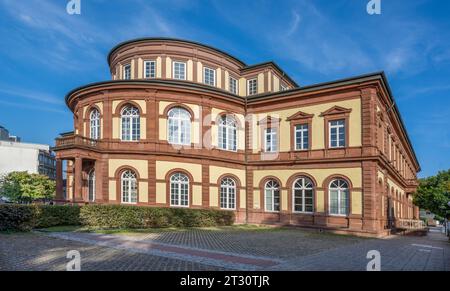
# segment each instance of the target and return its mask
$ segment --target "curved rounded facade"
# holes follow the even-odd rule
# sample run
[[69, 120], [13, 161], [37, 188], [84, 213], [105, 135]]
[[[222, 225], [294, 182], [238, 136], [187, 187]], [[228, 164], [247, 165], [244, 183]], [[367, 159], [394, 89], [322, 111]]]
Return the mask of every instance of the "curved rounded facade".
[[[223, 209], [235, 212], [238, 222], [291, 224], [348, 231], [369, 235], [383, 235], [398, 219], [413, 219], [418, 214], [412, 203], [412, 195], [417, 185], [416, 173], [420, 168], [396, 107], [391, 110], [393, 100], [384, 74], [379, 73], [301, 88], [276, 63], [268, 62], [250, 66], [225, 52], [195, 42], [164, 38], [148, 38], [125, 42], [113, 48], [108, 57], [112, 80], [88, 85], [74, 90], [66, 96], [66, 103], [74, 114], [74, 132], [62, 134], [56, 141], [57, 165], [57, 195], [59, 201], [78, 203], [106, 203], [155, 206]], [[62, 179], [63, 166], [67, 172], [65, 192]]]

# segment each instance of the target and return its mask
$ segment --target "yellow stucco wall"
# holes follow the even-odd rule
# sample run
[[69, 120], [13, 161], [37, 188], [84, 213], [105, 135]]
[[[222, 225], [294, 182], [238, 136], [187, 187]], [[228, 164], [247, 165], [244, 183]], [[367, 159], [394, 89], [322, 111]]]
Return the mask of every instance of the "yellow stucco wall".
[[116, 201], [116, 182], [114, 181], [109, 181], [109, 201]]
[[324, 118], [319, 115], [323, 112], [335, 106], [340, 106], [346, 108], [352, 109], [349, 120], [349, 146], [354, 147], [362, 146], [361, 129], [362, 122], [361, 117], [361, 103], [360, 99], [353, 99], [351, 100], [347, 100], [302, 107], [259, 114], [254, 115], [253, 125], [256, 129], [253, 133], [253, 143], [252, 147], [254, 152], [258, 152], [261, 148], [260, 141], [260, 127], [257, 122], [269, 116], [277, 118], [281, 118], [280, 125], [280, 151], [283, 152], [290, 151], [291, 147], [290, 137], [291, 133], [290, 126], [290, 122], [286, 120], [289, 117], [300, 111], [310, 114], [314, 114], [312, 122], [312, 141], [311, 146], [313, 150], [325, 148]]
[[168, 172], [173, 169], [179, 168], [183, 169], [191, 174], [194, 180], [194, 182], [202, 182], [202, 167], [200, 164], [186, 163], [174, 162], [160, 161], [156, 161], [156, 176], [157, 180], [164, 180], [167, 173]]
[[325, 195], [323, 190], [317, 190], [316, 193], [316, 206], [317, 212], [324, 212], [325, 210]]
[[172, 61], [170, 57], [166, 57], [166, 78], [172, 78]]
[[219, 207], [218, 196], [218, 187], [211, 187], [209, 188], [210, 198], [210, 206], [213, 207]]
[[216, 87], [221, 88], [222, 88], [222, 72], [221, 68], [218, 68], [216, 71]]
[[142, 58], [138, 58], [138, 76], [136, 76], [140, 79], [144, 78], [143, 70], [144, 62], [143, 64], [143, 60]]
[[264, 93], [265, 92], [264, 83], [264, 75], [263, 73], [259, 73], [257, 78], [258, 82], [258, 94]]
[[156, 184], [156, 203], [166, 204], [166, 183], [159, 182], [157, 183]]
[[231, 168], [214, 166], [210, 166], [209, 170], [210, 178], [210, 184], [214, 184], [218, 183], [218, 179], [223, 175], [230, 174], [237, 176], [240, 180], [241, 186], [245, 187], [246, 185], [246, 179], [245, 170]]
[[264, 177], [269, 176], [274, 176], [280, 179], [282, 183], [282, 187], [291, 187], [291, 185], [287, 185], [287, 180], [292, 176], [298, 173], [305, 173], [313, 176], [318, 184], [317, 187], [322, 187], [324, 180], [330, 176], [339, 174], [348, 177], [351, 181], [354, 188], [362, 188], [362, 168], [330, 168], [328, 169], [288, 169], [266, 170], [254, 170], [254, 177], [253, 186], [258, 187], [260, 182]]
[[146, 182], [139, 182], [139, 202], [143, 203], [147, 203], [148, 201], [148, 183]]
[[203, 64], [201, 62], [197, 62], [197, 81], [198, 83], [202, 83], [203, 81]]
[[148, 179], [148, 161], [146, 160], [141, 160], [119, 159], [109, 159], [108, 163], [109, 167], [108, 173], [110, 178], [114, 178], [115, 173], [117, 169], [123, 166], [130, 166], [137, 170], [140, 178], [143, 179]]
[[193, 186], [192, 201], [192, 205], [197, 206], [201, 206], [202, 204], [202, 186], [200, 185], [195, 185]]
[[136, 78], [135, 73], [135, 71], [136, 63], [134, 59], [132, 59], [131, 62], [131, 79], [135, 79]]
[[246, 96], [247, 92], [247, 82], [245, 78], [240, 78], [239, 81], [239, 96]]
[[158, 56], [156, 60], [156, 77], [158, 78], [162, 78], [162, 58]]
[[279, 91], [280, 85], [280, 79], [277, 77], [279, 76], [273, 75], [273, 92], [275, 92]]
[[193, 81], [193, 62], [190, 58], [187, 62], [187, 80], [189, 81]]
[[357, 214], [361, 215], [362, 213], [362, 202], [363, 200], [361, 191], [352, 191], [352, 210], [352, 214]]
[[[290, 177], [299, 173], [305, 173], [311, 175], [317, 181], [317, 187], [321, 188], [326, 178], [333, 175], [343, 175], [349, 178], [354, 188], [362, 188], [362, 168], [332, 168], [330, 169], [307, 169], [265, 170], [255, 170], [253, 183], [254, 187], [258, 187], [262, 179], [268, 176], [276, 176], [282, 183], [281, 187], [291, 188], [293, 185], [287, 185], [287, 182]], [[352, 214], [362, 214], [362, 193], [359, 191], [352, 191]], [[324, 198], [325, 196], [323, 190], [317, 190], [316, 195], [317, 211], [323, 212], [325, 203]], [[255, 209], [260, 209], [264, 207], [261, 203], [259, 195], [260, 195], [260, 191], [255, 188], [253, 195]], [[287, 206], [288, 192], [284, 190], [281, 192], [282, 210], [287, 210]]]
[[228, 91], [230, 90], [229, 85], [229, 73], [226, 69], [224, 72], [224, 77], [225, 81], [224, 88], [227, 92]]

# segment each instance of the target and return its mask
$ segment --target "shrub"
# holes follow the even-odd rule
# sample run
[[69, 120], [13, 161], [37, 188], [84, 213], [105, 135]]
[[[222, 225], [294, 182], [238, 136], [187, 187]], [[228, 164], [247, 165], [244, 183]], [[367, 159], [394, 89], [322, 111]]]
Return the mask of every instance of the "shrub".
[[74, 206], [57, 206], [42, 205], [38, 206], [35, 206], [36, 210], [36, 214], [34, 226], [36, 228], [46, 228], [54, 226], [69, 225], [80, 225], [80, 218], [79, 220], [80, 212], [80, 207]]
[[0, 205], [0, 231], [28, 231], [34, 227], [35, 208], [25, 205], [18, 205], [7, 204], [3, 205]]
[[56, 226], [83, 225], [92, 228], [114, 229], [115, 228], [145, 228], [186, 227], [224, 226], [233, 224], [235, 217], [233, 212], [228, 211], [173, 208], [145, 207], [140, 207], [120, 205], [102, 205], [70, 206], [25, 205], [24, 205], [0, 205], [0, 231], [9, 230], [25, 231], [34, 228], [46, 228]]
[[146, 228], [157, 227], [161, 228], [168, 227], [193, 227], [216, 226], [232, 225], [234, 222], [234, 212], [214, 210], [203, 210], [175, 208], [141, 207], [118, 205], [87, 205], [80, 208], [80, 224], [95, 228]]

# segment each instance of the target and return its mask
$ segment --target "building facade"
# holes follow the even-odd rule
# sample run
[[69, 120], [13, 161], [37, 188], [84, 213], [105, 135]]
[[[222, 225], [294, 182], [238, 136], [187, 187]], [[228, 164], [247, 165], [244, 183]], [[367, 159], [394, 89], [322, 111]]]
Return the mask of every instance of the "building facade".
[[40, 174], [48, 176], [52, 180], [56, 180], [56, 162], [55, 157], [50, 150], [50, 146], [46, 145], [7, 141], [0, 141], [0, 175], [2, 175], [17, 171], [20, 172], [26, 172], [34, 174]]
[[0, 141], [8, 141], [17, 142], [21, 142], [21, 141], [20, 137], [16, 136], [10, 135], [9, 131], [4, 127], [0, 125]]
[[[418, 213], [412, 202], [412, 194], [416, 191], [419, 165], [384, 74], [377, 73], [316, 85], [301, 87], [272, 61], [250, 66], [223, 51], [195, 42], [165, 38], [148, 38], [125, 42], [113, 48], [108, 57], [112, 80], [88, 85], [74, 90], [66, 96], [66, 103], [74, 114], [74, 131], [62, 135], [56, 140], [57, 172], [57, 197], [61, 202], [124, 204], [143, 206], [206, 208], [234, 211], [238, 222], [300, 225], [370, 235], [385, 235], [396, 219], [418, 219]], [[67, 171], [67, 195], [63, 196], [63, 165]]]

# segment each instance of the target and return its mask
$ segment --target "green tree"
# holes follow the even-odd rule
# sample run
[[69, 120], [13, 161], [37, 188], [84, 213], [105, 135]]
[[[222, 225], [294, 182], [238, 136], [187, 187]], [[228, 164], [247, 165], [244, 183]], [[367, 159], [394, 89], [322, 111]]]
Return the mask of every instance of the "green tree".
[[19, 203], [30, 203], [37, 200], [46, 199], [52, 199], [55, 194], [55, 190], [56, 186], [55, 181], [50, 180], [47, 176], [36, 174], [30, 174], [26, 172], [12, 172], [1, 177], [0, 178], [0, 195], [7, 198], [12, 202]]
[[421, 208], [431, 211], [433, 213], [442, 217], [450, 216], [450, 207], [448, 204], [450, 201], [450, 170], [439, 172], [436, 176], [432, 176], [427, 178], [421, 179], [417, 192], [414, 198], [414, 203]]

